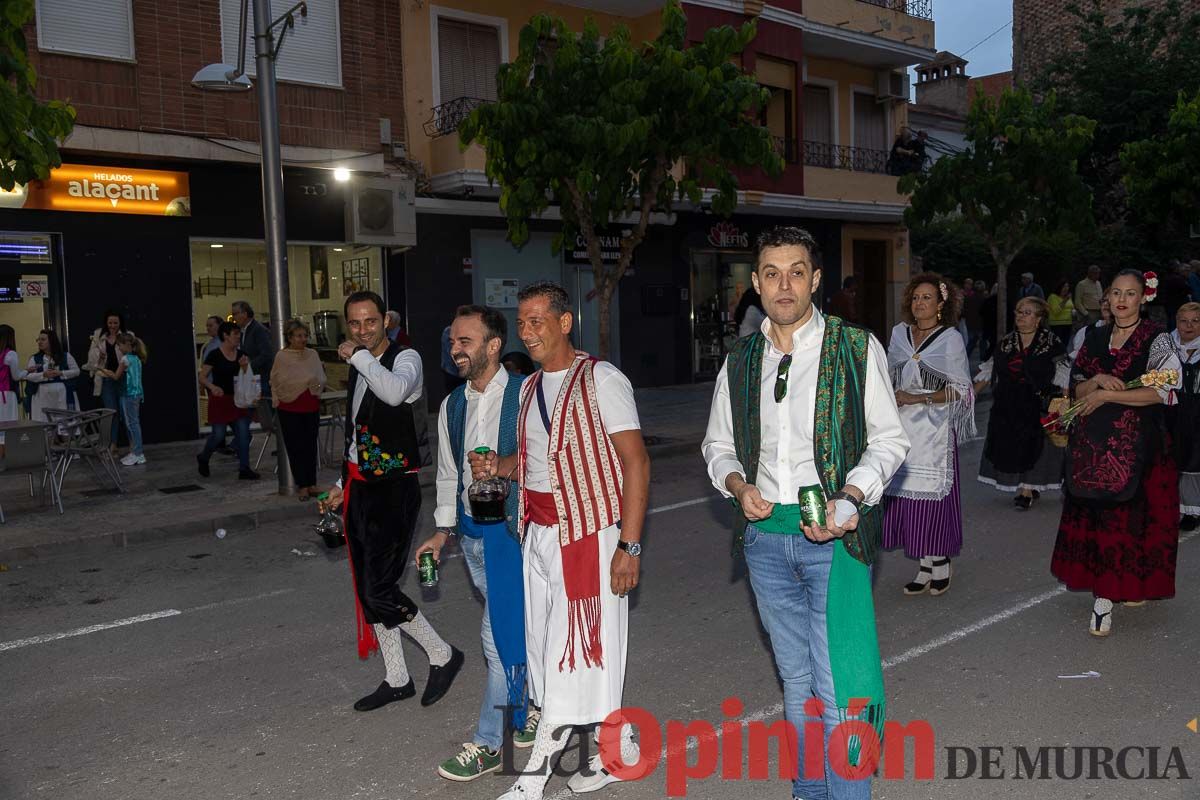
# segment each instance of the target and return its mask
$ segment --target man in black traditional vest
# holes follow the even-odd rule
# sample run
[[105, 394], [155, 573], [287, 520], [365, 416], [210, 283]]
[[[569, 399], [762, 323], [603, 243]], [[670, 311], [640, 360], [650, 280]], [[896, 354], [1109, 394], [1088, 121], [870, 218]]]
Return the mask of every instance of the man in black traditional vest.
[[344, 310], [350, 339], [339, 346], [337, 355], [350, 365], [347, 389], [351, 401], [342, 477], [321, 506], [321, 511], [345, 505], [343, 515], [358, 614], [359, 657], [366, 659], [376, 648], [382, 652], [387, 676], [375, 691], [355, 703], [355, 710], [369, 711], [416, 694], [404, 660], [400, 630], [408, 634], [424, 649], [430, 661], [430, 674], [421, 702], [429, 706], [445, 695], [463, 663], [464, 654], [444, 641], [399, 586], [421, 502], [418, 469], [430, 464], [423, 393], [423, 365], [417, 352], [388, 340], [385, 328], [385, 308], [381, 296], [362, 290], [347, 297]]

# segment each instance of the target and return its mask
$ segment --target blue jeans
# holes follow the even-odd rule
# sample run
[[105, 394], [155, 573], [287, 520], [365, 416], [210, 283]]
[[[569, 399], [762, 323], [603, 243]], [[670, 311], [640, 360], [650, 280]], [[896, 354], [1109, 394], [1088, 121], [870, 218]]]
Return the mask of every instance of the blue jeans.
[[131, 452], [135, 455], [139, 456], [143, 455], [143, 443], [140, 422], [140, 406], [143, 398], [124, 395], [121, 398], [121, 412], [127, 429], [129, 433]]
[[199, 456], [207, 462], [214, 451], [223, 445], [227, 426], [231, 427], [233, 431], [235, 449], [238, 457], [240, 471], [246, 471], [250, 469], [249, 455], [251, 438], [250, 429], [251, 420], [249, 416], [243, 416], [228, 425], [223, 423], [211, 423], [211, 431]]
[[118, 442], [122, 412], [120, 385], [118, 381], [106, 377], [101, 380], [101, 401], [104, 408], [111, 409], [116, 412], [112, 419], [111, 442], [114, 447]]
[[480, 709], [478, 724], [473, 739], [473, 743], [498, 751], [503, 740], [505, 709], [508, 704], [507, 682], [504, 669], [493, 639], [487, 599], [487, 587], [483, 537], [460, 536], [461, 546], [472, 581], [485, 599], [481, 632], [482, 647], [487, 664], [487, 681]]
[[[838, 711], [830, 662], [826, 616], [827, 594], [835, 542], [815, 544], [802, 535], [765, 533], [750, 524], [745, 535], [745, 555], [761, 621], [769, 636], [780, 678], [783, 684], [785, 718], [797, 731], [799, 778], [793, 782], [793, 796], [805, 800], [870, 800], [871, 778], [849, 782], [830, 767], [828, 755], [830, 734], [839, 723]], [[805, 702], [814, 695], [824, 703], [824, 778], [809, 778], [804, 774], [805, 754]]]

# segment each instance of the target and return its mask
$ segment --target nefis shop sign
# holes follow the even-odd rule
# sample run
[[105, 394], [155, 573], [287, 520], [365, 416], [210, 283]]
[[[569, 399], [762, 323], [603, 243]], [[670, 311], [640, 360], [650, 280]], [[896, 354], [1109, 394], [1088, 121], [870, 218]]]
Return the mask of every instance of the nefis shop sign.
[[51, 172], [49, 178], [18, 187], [10, 192], [0, 192], [0, 207], [98, 213], [141, 214], [164, 216], [190, 216], [190, 193], [188, 173], [116, 167], [105, 167], [65, 164]]

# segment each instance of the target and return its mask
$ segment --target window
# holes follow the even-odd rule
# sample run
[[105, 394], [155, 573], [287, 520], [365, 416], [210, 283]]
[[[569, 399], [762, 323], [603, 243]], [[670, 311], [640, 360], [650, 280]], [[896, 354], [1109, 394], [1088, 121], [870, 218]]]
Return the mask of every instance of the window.
[[831, 92], [829, 87], [805, 84], [803, 88], [804, 93], [803, 104], [803, 112], [804, 140], [828, 145], [833, 143], [833, 117]]
[[130, 0], [37, 0], [36, 8], [37, 41], [40, 50], [126, 61], [134, 60], [133, 24]]
[[887, 131], [887, 114], [884, 106], [876, 101], [875, 95], [857, 91], [853, 93], [854, 128], [853, 147], [861, 149], [878, 150], [887, 150], [889, 146]]
[[[276, 65], [276, 79], [283, 81], [341, 88], [342, 82], [341, 65], [339, 0], [309, 0], [307, 17], [296, 14], [294, 27], [287, 31]], [[238, 32], [241, 20], [242, 0], [220, 0], [223, 62], [236, 67], [238, 55]], [[253, 78], [256, 74], [253, 37], [253, 6], [248, 9], [246, 24], [246, 74]], [[276, 3], [281, 10], [288, 6], [282, 3]], [[276, 42], [281, 27], [276, 27]]]
[[439, 16], [437, 21], [438, 53], [438, 86], [441, 104], [463, 97], [496, 100], [496, 74], [501, 62], [500, 30], [493, 26]]

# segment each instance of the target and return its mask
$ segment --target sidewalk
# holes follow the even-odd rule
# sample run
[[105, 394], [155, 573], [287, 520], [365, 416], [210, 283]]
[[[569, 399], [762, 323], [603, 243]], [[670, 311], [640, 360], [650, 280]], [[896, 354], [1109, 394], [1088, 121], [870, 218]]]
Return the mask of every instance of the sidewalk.
[[[87, 464], [77, 461], [71, 467], [63, 487], [64, 515], [29, 494], [25, 476], [0, 476], [0, 499], [7, 522], [0, 526], [0, 564], [28, 559], [78, 554], [92, 548], [119, 547], [190, 535], [211, 535], [220, 527], [231, 533], [249, 531], [261, 526], [291, 520], [307, 526], [316, 522], [315, 502], [279, 495], [273, 469], [275, 459], [268, 452], [262, 460], [260, 481], [239, 481], [235, 457], [214, 454], [210, 479], [198, 476], [195, 457], [200, 442], [178, 442], [146, 447], [147, 466], [121, 467], [126, 493], [117, 495], [109, 483], [98, 481]], [[694, 452], [697, 459], [707, 420], [712, 383], [635, 390], [644, 433], [652, 458]], [[339, 473], [324, 467], [319, 476], [320, 485], [332, 485]], [[256, 433], [251, 448], [251, 460], [257, 456], [265, 435]], [[421, 476], [422, 486], [433, 486], [434, 469], [426, 469]], [[436, 434], [436, 418], [430, 415], [430, 432]]]

